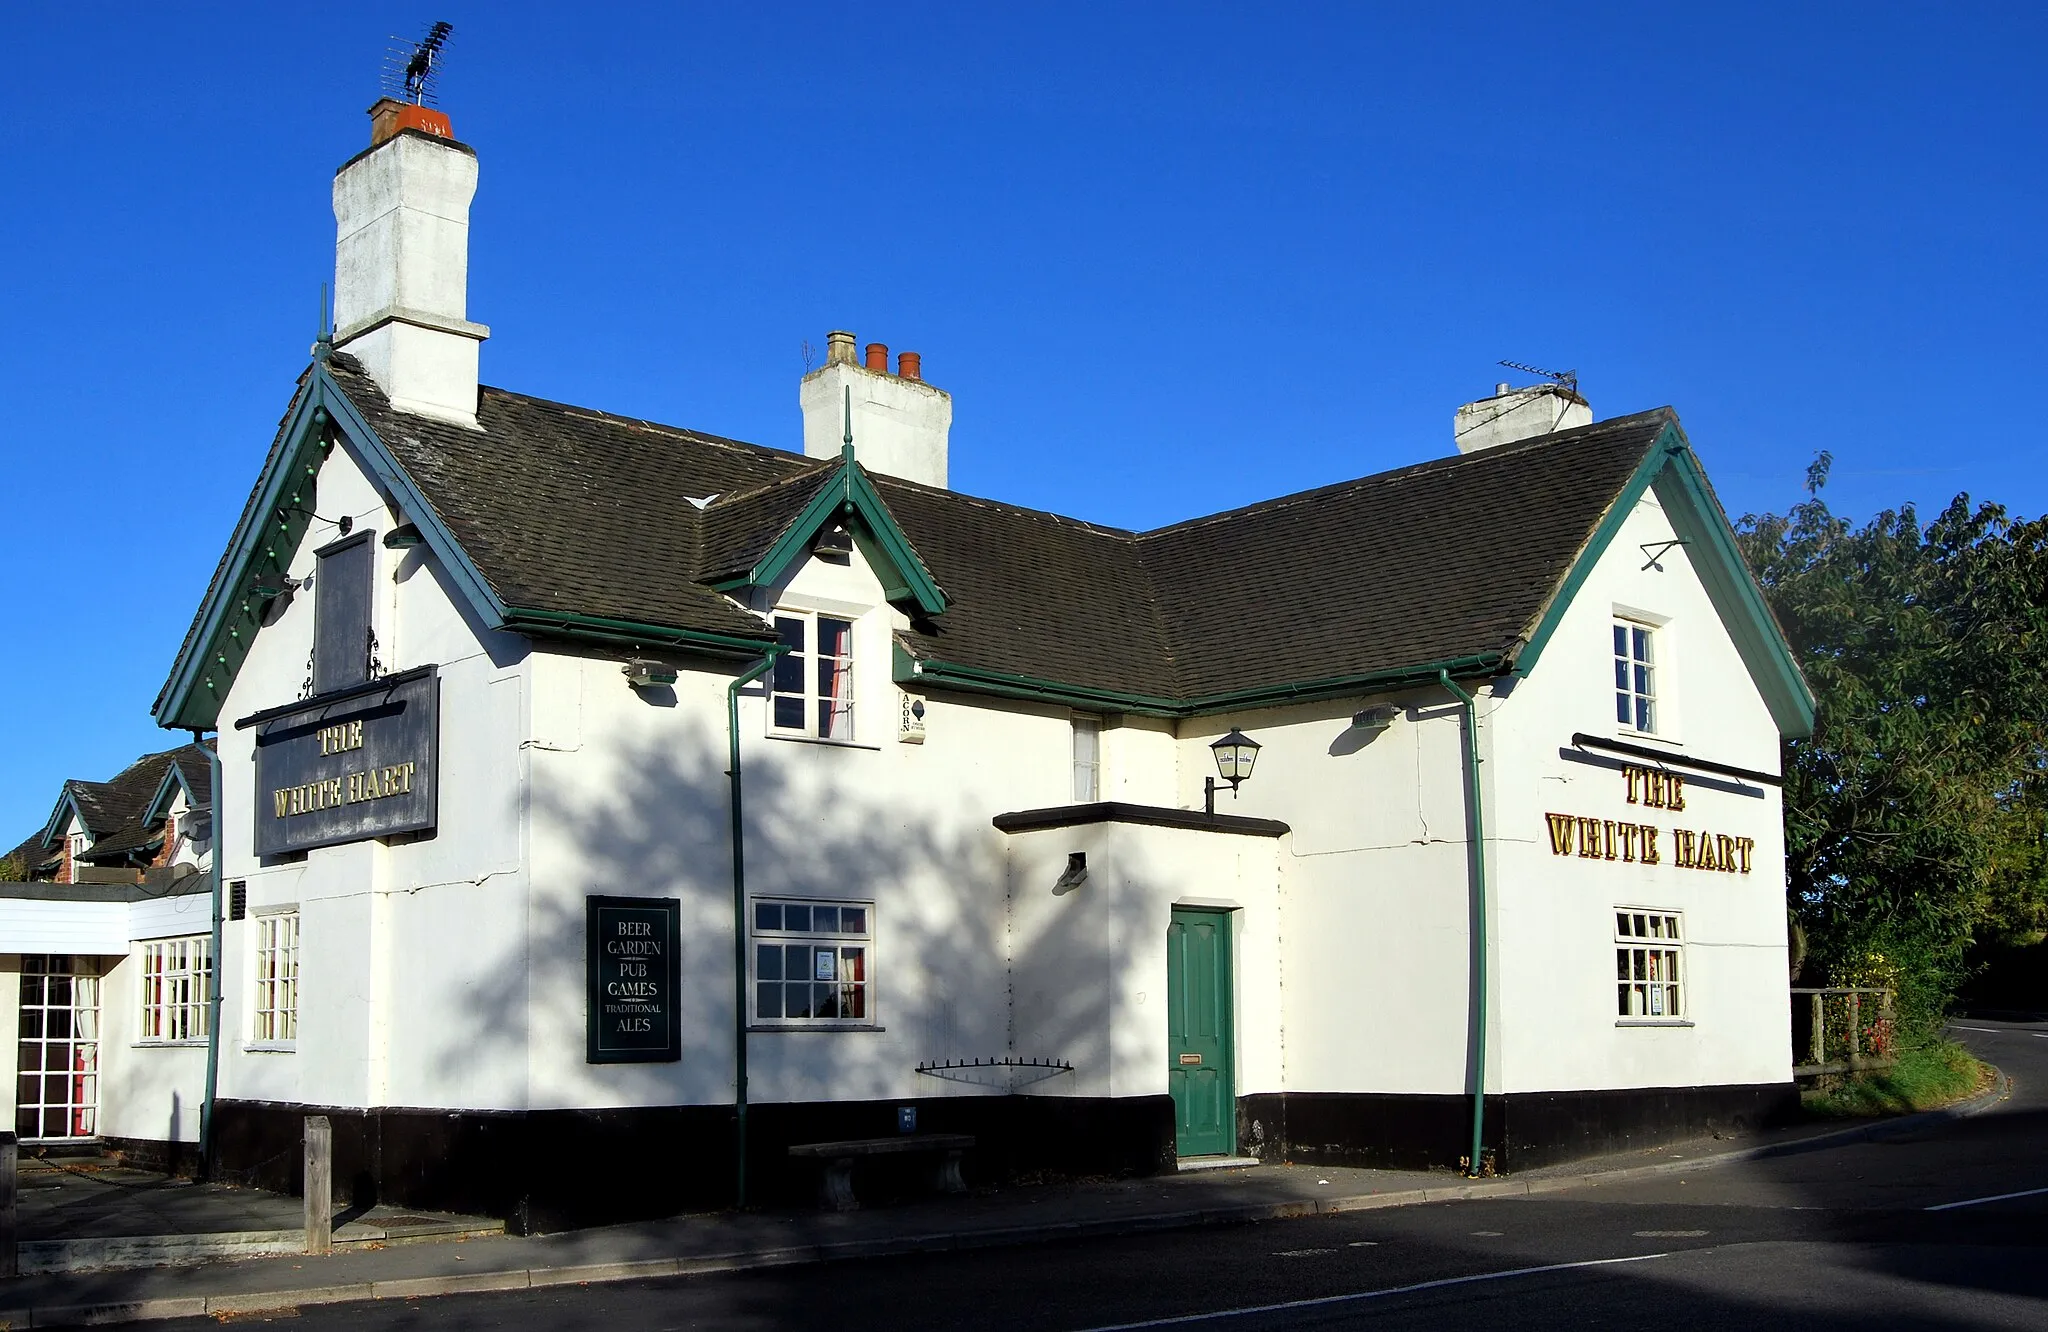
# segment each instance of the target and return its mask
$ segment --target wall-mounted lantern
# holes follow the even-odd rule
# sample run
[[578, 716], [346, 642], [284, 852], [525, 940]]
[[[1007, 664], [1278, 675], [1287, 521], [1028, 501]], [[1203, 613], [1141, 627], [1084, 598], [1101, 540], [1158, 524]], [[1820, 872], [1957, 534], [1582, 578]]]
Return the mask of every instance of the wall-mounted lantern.
[[[1228, 784], [1234, 797], [1238, 786], [1252, 774], [1260, 744], [1234, 728], [1210, 745], [1222, 781]], [[1205, 812], [1213, 815], [1217, 778], [1205, 778]]]

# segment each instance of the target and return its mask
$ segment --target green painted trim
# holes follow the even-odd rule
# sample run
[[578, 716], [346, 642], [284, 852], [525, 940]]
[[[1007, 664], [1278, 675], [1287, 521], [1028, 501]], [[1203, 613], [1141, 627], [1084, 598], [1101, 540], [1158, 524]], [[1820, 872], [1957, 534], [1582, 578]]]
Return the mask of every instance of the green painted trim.
[[736, 676], [728, 685], [727, 703], [730, 797], [729, 801], [734, 941], [735, 1129], [736, 1206], [744, 1208], [748, 1200], [747, 1152], [748, 1138], [748, 996], [749, 984], [747, 915], [744, 862], [744, 821], [738, 699], [741, 689], [766, 675], [786, 649], [778, 642], [767, 646], [757, 662]]
[[1817, 702], [1741, 554], [1730, 528], [1683, 433], [1674, 422], [1667, 424], [1609, 508], [1549, 599], [1513, 663], [1513, 674], [1526, 677], [1534, 670], [1565, 614], [1643, 496], [1654, 488], [1676, 535], [1686, 541], [1687, 560], [1700, 579], [1749, 670], [1781, 734], [1792, 739], [1811, 735]]
[[1499, 673], [1505, 660], [1501, 653], [1478, 654], [1422, 665], [1307, 682], [1297, 682], [1185, 699], [1109, 691], [916, 657], [899, 643], [894, 644], [892, 675], [900, 685], [941, 687], [1100, 711], [1179, 718], [1287, 704], [1435, 683], [1444, 671], [1466, 678], [1481, 678]]
[[425, 543], [488, 627], [498, 627], [507, 608], [419, 489], [322, 363], [315, 370], [315, 383], [326, 406], [364, 459], [375, 478], [397, 501], [404, 516], [418, 528]]
[[210, 730], [216, 727], [221, 706], [260, 627], [265, 602], [245, 592], [253, 575], [287, 569], [317, 508], [318, 470], [330, 450], [326, 430], [330, 422], [371, 477], [421, 531], [423, 540], [487, 628], [503, 627], [504, 605], [409, 476], [323, 364], [316, 361], [280, 436], [288, 442], [257, 482], [259, 500], [248, 509], [229, 544], [230, 557], [203, 600], [196, 652], [182, 652], [152, 711], [159, 725], [169, 729]]
[[67, 782], [42, 832], [42, 843], [47, 846], [61, 835], [58, 831], [58, 825], [67, 809], [96, 841], [100, 833], [92, 828], [75, 796]]
[[192, 793], [177, 763], [173, 761], [167, 765], [165, 774], [145, 811], [142, 822], [146, 826], [168, 817], [167, 798], [174, 785], [185, 793], [189, 805], [192, 798]]
[[1578, 552], [1561, 582], [1546, 601], [1523, 648], [1515, 655], [1513, 673], [1526, 678], [1533, 670], [1576, 597], [1656, 477], [1666, 465], [1673, 449], [1684, 447], [1683, 437], [1672, 423], [1667, 423]]
[[1474, 1178], [1483, 1176], [1484, 1112], [1489, 994], [1487, 918], [1488, 882], [1485, 852], [1486, 831], [1482, 789], [1479, 771], [1478, 720], [1475, 697], [1458, 685], [1447, 671], [1439, 673], [1439, 684], [1456, 698], [1461, 710], [1462, 767], [1469, 813], [1471, 862], [1477, 924], [1471, 942], [1474, 985], [1474, 1080], [1468, 1176]]
[[280, 436], [285, 442], [258, 481], [255, 496], [230, 540], [228, 557], [202, 601], [198, 631], [180, 653], [151, 711], [159, 725], [168, 729], [213, 730], [223, 700], [261, 626], [264, 602], [247, 594], [248, 581], [257, 572], [281, 572], [288, 567], [317, 507], [318, 454], [324, 449], [328, 413], [321, 407], [317, 373], [301, 390]]
[[736, 578], [714, 585], [721, 591], [772, 584], [806, 553], [817, 532], [843, 510], [858, 516], [866, 530], [854, 529], [863, 555], [882, 580], [891, 601], [912, 599], [926, 616], [942, 614], [947, 604], [943, 593], [863, 471], [846, 455], [838, 468], [744, 578]]
[[539, 633], [558, 637], [637, 646], [665, 646], [686, 648], [715, 655], [755, 657], [775, 641], [774, 635], [765, 629], [759, 638], [563, 612], [556, 612], [513, 607], [507, 608], [502, 626], [509, 631]]
[[[1782, 735], [1792, 739], [1811, 736], [1816, 718], [1816, 698], [1742, 554], [1705, 477], [1689, 449], [1676, 455], [1654, 485], [1677, 536], [1687, 542], [1687, 555], [1757, 683]], [[1701, 560], [1695, 554], [1710, 550], [1714, 558]]]

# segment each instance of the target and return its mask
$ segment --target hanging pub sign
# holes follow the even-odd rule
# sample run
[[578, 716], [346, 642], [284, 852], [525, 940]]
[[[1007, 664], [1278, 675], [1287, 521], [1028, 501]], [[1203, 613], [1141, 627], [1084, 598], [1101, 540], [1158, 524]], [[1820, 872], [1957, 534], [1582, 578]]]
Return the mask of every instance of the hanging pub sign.
[[430, 665], [383, 677], [305, 702], [260, 712], [237, 723], [240, 728], [255, 727], [254, 845], [259, 856], [274, 856], [361, 840], [434, 829], [437, 809], [439, 667]]
[[587, 1060], [591, 1063], [658, 1062], [680, 1060], [679, 985], [680, 900], [676, 899], [589, 895], [587, 899]]

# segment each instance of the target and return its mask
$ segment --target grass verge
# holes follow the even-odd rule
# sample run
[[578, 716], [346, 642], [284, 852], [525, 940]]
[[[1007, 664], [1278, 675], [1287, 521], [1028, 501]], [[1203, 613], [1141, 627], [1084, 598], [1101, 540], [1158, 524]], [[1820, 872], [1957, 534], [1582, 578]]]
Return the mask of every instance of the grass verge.
[[1802, 1104], [1807, 1113], [1822, 1118], [1870, 1117], [1935, 1109], [1965, 1098], [1991, 1082], [1993, 1071], [1954, 1041], [1936, 1040], [1901, 1051], [1897, 1063], [1888, 1069], [1821, 1079], [1817, 1086], [1802, 1093]]

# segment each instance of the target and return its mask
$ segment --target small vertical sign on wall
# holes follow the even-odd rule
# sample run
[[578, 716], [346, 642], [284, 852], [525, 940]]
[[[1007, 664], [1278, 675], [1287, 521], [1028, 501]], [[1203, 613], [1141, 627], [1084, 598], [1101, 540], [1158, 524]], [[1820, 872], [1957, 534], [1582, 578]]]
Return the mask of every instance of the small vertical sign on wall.
[[589, 1063], [658, 1062], [679, 1060], [680, 902], [676, 899], [589, 895], [587, 899], [587, 1057]]

